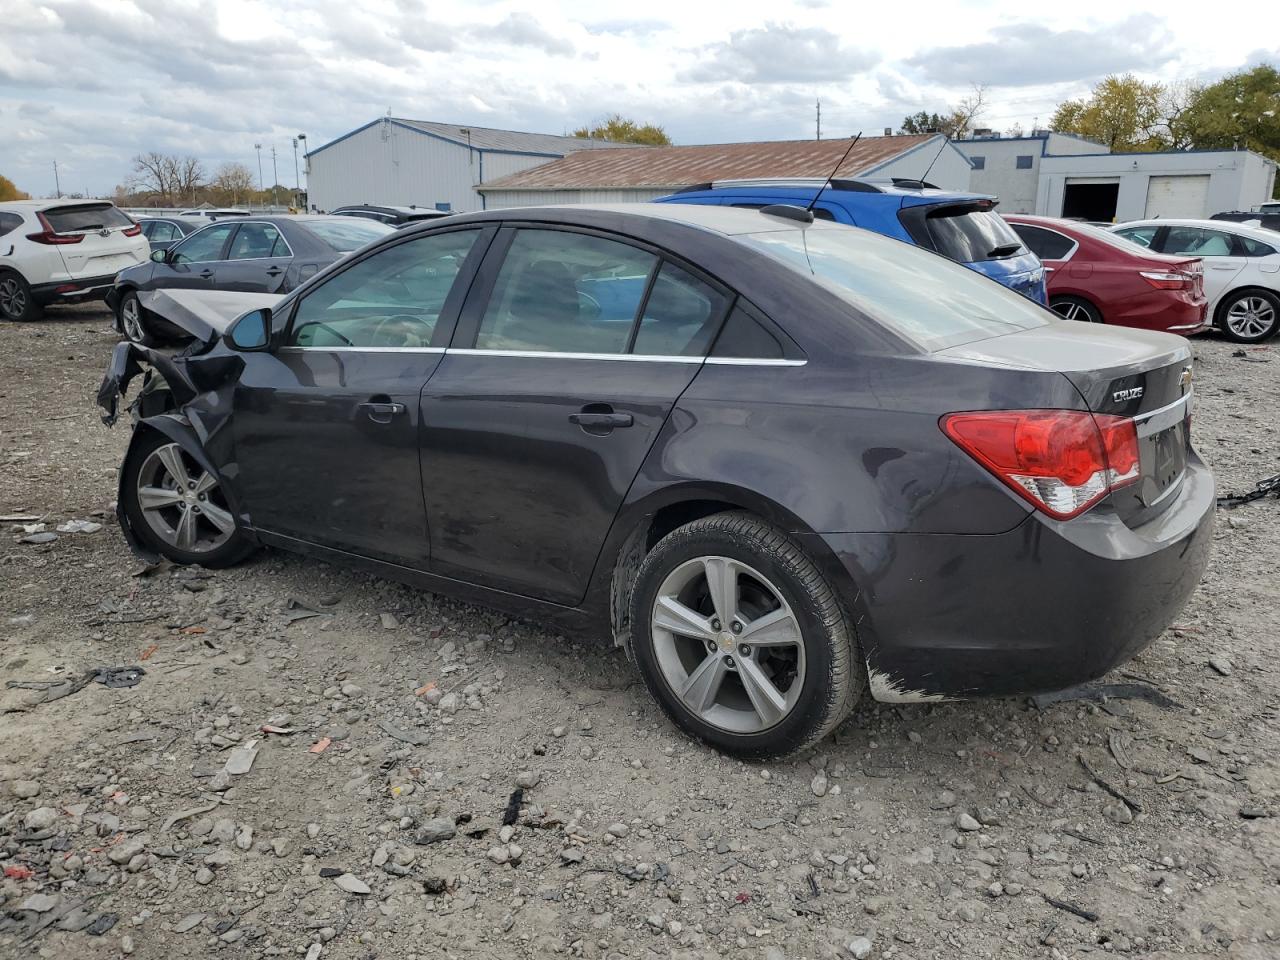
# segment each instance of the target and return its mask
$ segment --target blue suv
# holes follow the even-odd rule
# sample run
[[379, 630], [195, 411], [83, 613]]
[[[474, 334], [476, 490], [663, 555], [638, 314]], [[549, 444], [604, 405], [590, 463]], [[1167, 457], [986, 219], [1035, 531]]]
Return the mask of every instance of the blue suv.
[[[1022, 244], [1018, 236], [994, 210], [998, 200], [991, 196], [942, 190], [927, 183], [897, 179], [885, 182], [832, 179], [813, 208], [814, 217], [864, 228], [938, 252], [1040, 303], [1047, 304], [1045, 273], [1040, 260]], [[807, 206], [826, 182], [819, 179], [766, 179], [721, 181], [688, 187], [654, 202], [727, 205], [736, 207], [759, 208], [776, 204]]]

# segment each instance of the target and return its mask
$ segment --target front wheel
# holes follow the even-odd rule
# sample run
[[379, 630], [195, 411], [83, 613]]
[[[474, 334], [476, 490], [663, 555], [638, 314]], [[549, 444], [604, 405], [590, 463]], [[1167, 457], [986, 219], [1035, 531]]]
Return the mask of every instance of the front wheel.
[[1102, 315], [1095, 306], [1086, 300], [1076, 297], [1064, 296], [1052, 298], [1050, 302], [1050, 309], [1059, 314], [1065, 319], [1079, 322], [1096, 323], [1103, 323]]
[[1241, 343], [1258, 343], [1274, 335], [1280, 322], [1280, 298], [1268, 291], [1257, 288], [1233, 293], [1224, 298], [1218, 309], [1219, 324], [1225, 336], [1230, 340]]
[[812, 746], [833, 730], [851, 711], [863, 687], [863, 670], [856, 656], [852, 629], [832, 588], [799, 545], [784, 532], [752, 516], [731, 511], [694, 521], [663, 538], [642, 562], [631, 597], [632, 648], [648, 689], [671, 719], [686, 732], [735, 757], [760, 760], [783, 756]]
[[0, 318], [15, 322], [24, 322], [37, 319], [41, 313], [41, 308], [34, 300], [29, 286], [24, 278], [15, 271], [3, 270], [0, 274]]
[[122, 295], [118, 309], [118, 314], [121, 330], [128, 340], [141, 346], [151, 347], [156, 345], [157, 341], [147, 325], [144, 310], [135, 291], [130, 290]]
[[253, 549], [252, 543], [239, 527], [217, 477], [203, 468], [177, 444], [164, 435], [155, 433], [140, 443], [127, 462], [122, 490], [125, 510], [132, 528], [145, 544], [175, 563], [200, 565], [213, 568], [230, 566], [242, 559]]

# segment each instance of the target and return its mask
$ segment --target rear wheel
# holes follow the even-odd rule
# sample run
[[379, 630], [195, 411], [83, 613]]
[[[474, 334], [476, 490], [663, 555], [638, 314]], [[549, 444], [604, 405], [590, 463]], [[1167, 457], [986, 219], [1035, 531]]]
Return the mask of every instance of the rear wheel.
[[1067, 296], [1051, 298], [1050, 309], [1069, 320], [1091, 323], [1102, 323], [1103, 321], [1100, 311], [1092, 304], [1082, 298]]
[[723, 513], [692, 522], [663, 538], [642, 562], [632, 596], [631, 618], [633, 651], [648, 688], [671, 719], [685, 731], [723, 751], [748, 760], [778, 757], [809, 747], [831, 732], [850, 712], [862, 689], [863, 671], [855, 655], [852, 630], [830, 585], [797, 543], [780, 530], [748, 514]]
[[123, 294], [118, 307], [118, 317], [121, 331], [129, 341], [147, 347], [155, 346], [158, 342], [148, 327], [144, 309], [142, 308], [136, 291], [130, 290]]
[[21, 275], [11, 270], [0, 270], [0, 317], [8, 321], [21, 322], [36, 320], [41, 314], [41, 308], [34, 300], [29, 285]]
[[1275, 334], [1280, 323], [1280, 297], [1266, 290], [1255, 288], [1233, 292], [1225, 297], [1219, 306], [1217, 313], [1218, 324], [1227, 338], [1239, 343], [1256, 343], [1269, 338]]
[[252, 543], [240, 529], [216, 476], [206, 471], [177, 444], [164, 435], [156, 433], [140, 443], [126, 465], [122, 492], [131, 527], [146, 544], [173, 562], [214, 567], [229, 566], [244, 558], [253, 548]]

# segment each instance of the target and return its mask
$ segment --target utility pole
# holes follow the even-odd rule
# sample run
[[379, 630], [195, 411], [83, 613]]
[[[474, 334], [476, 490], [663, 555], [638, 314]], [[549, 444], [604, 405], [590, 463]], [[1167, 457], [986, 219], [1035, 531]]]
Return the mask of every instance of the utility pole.
[[819, 97], [816, 101], [816, 140], [821, 141], [821, 102]]
[[259, 192], [265, 191], [265, 187], [263, 179], [263, 173], [261, 153], [262, 145], [259, 143], [255, 143], [254, 148], [257, 152], [259, 171]]
[[[305, 164], [307, 157], [307, 135], [304, 133], [300, 133], [297, 138], [302, 141], [302, 159]], [[302, 212], [306, 213], [311, 203], [311, 198], [299, 196], [298, 199], [302, 201]]]
[[61, 194], [59, 177], [58, 172], [58, 167], [56, 159], [53, 162], [53, 168], [55, 179], [56, 197], [61, 200]]
[[276, 188], [278, 181], [277, 161], [276, 148], [272, 144], [271, 153], [273, 168], [273, 178], [272, 203], [273, 209], [277, 204], [277, 199]]

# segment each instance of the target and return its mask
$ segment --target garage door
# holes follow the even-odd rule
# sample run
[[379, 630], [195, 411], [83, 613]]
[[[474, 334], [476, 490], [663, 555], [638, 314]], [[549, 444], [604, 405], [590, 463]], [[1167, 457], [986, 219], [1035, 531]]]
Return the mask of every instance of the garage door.
[[1145, 217], [1150, 218], [1201, 218], [1208, 215], [1207, 202], [1210, 176], [1206, 175], [1183, 175], [1179, 176], [1153, 176], [1149, 178]]

